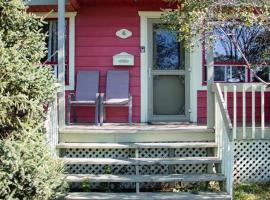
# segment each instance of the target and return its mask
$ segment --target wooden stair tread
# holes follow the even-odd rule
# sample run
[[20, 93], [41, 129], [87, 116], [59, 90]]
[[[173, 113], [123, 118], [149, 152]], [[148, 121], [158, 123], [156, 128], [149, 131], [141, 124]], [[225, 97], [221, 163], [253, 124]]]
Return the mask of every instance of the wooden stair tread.
[[197, 148], [202, 147], [206, 148], [211, 147], [217, 147], [217, 144], [214, 142], [182, 142], [162, 143], [158, 142], [160, 143], [59, 143], [56, 148], [63, 148], [61, 149], [72, 148], [82, 148], [86, 149], [95, 148], [114, 149], [126, 149], [145, 148]]
[[203, 200], [201, 199], [208, 200], [231, 200], [230, 196], [226, 193], [199, 193], [197, 194], [185, 193], [161, 192], [154, 192], [156, 193], [151, 192], [143, 193], [145, 192], [139, 193], [95, 193], [93, 192], [89, 193], [83, 192], [81, 193], [69, 193], [66, 197], [67, 200]]
[[102, 175], [88, 174], [70, 174], [66, 176], [66, 180], [69, 182], [82, 182], [86, 180], [88, 180], [91, 182], [144, 182], [178, 182], [176, 181], [183, 182], [191, 182], [212, 181], [223, 181], [227, 178], [224, 175], [220, 174], [181, 174], [159, 175], [112, 175], [106, 174]]
[[84, 125], [78, 125], [80, 124], [65, 126], [64, 128], [60, 129], [60, 133], [75, 133], [73, 132], [80, 133], [99, 133], [97, 132], [104, 133], [113, 133], [111, 132], [125, 133], [129, 132], [130, 133], [134, 133], [144, 131], [142, 132], [155, 131], [168, 131], [173, 130], [193, 132], [214, 132], [214, 129], [208, 128], [206, 126], [194, 125], [187, 125], [171, 124], [165, 123], [167, 124], [154, 125], [137, 123], [133, 123], [132, 125], [120, 123], [113, 123], [109, 124], [107, 123], [102, 126], [88, 125], [90, 124]]
[[68, 164], [96, 164], [117, 165], [158, 165], [156, 164], [162, 165], [166, 165], [171, 164], [169, 165], [180, 164], [206, 164], [217, 163], [221, 163], [221, 160], [217, 157], [181, 157], [177, 158], [175, 157], [173, 158], [130, 158], [126, 159], [108, 158], [61, 158], [61, 160]]

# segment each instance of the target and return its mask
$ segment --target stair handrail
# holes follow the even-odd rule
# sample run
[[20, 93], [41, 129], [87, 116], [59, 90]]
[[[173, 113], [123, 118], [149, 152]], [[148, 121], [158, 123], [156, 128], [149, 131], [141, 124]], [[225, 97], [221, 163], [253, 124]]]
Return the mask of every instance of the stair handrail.
[[232, 135], [233, 127], [227, 107], [226, 103], [223, 96], [221, 88], [220, 83], [216, 83], [214, 84], [215, 98], [220, 109], [220, 110], [224, 124], [226, 128], [226, 133], [227, 131], [228, 136], [230, 139], [231, 142], [232, 140]]
[[215, 95], [215, 125], [216, 141], [218, 144], [218, 153], [217, 151], [218, 156], [222, 161], [221, 167], [221, 171], [226, 177], [226, 181], [223, 188], [230, 196], [232, 196], [233, 190], [233, 162], [234, 164], [233, 156], [234, 152], [232, 132], [233, 132], [233, 127], [229, 114], [226, 103], [223, 96], [220, 85], [219, 83], [214, 83], [213, 88]]

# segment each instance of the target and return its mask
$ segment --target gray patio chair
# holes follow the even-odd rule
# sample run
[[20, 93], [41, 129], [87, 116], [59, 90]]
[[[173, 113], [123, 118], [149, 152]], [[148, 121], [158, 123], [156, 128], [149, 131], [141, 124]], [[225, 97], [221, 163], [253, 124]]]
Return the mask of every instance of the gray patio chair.
[[[82, 106], [95, 107], [95, 124], [98, 125], [98, 118], [99, 110], [98, 112], [99, 106], [99, 95], [98, 91], [99, 87], [99, 72], [97, 71], [78, 71], [77, 75], [76, 86], [76, 93], [71, 93], [68, 97], [68, 107], [67, 111], [68, 125], [70, 124], [70, 114], [72, 107], [78, 106]], [[76, 114], [73, 108], [73, 112], [75, 117], [75, 123], [76, 121]]]
[[102, 125], [105, 117], [105, 107], [116, 107], [123, 106], [128, 107], [128, 120], [129, 124], [132, 124], [132, 97], [129, 93], [129, 72], [127, 71], [109, 71], [107, 72], [106, 91], [106, 95], [102, 94], [101, 93], [100, 110], [100, 125]]

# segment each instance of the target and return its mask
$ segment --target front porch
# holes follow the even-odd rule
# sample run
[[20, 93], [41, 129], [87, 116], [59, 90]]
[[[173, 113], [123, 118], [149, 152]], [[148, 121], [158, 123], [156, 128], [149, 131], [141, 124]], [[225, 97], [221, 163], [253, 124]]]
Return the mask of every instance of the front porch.
[[[270, 129], [267, 124], [268, 120], [266, 97], [265, 93], [270, 90], [259, 83], [242, 83], [232, 84], [214, 83], [214, 66], [213, 57], [210, 52], [207, 62], [207, 83], [208, 87], [191, 85], [196, 81], [198, 68], [192, 69], [192, 65], [198, 67], [194, 60], [201, 56], [201, 52], [188, 56], [191, 64], [186, 66], [185, 70], [169, 72], [165, 76], [173, 76], [172, 80], [185, 80], [186, 86], [178, 96], [185, 94], [185, 107], [181, 103], [182, 113], [178, 107], [178, 116], [181, 112], [186, 121], [196, 121], [196, 115], [194, 111], [201, 102], [197, 101], [196, 95], [189, 95], [189, 93], [196, 94], [198, 89], [202, 87], [207, 94], [207, 112], [203, 112], [207, 117], [207, 124], [201, 124], [182, 122], [179, 116], [172, 118], [161, 118], [168, 121], [178, 119], [177, 123], [170, 122], [148, 123], [105, 123], [101, 126], [86, 124], [78, 124], [68, 125], [67, 120], [65, 95], [71, 91], [66, 92], [65, 73], [65, 44], [63, 35], [65, 31], [65, 4], [64, 0], [58, 0], [58, 27], [59, 33], [58, 79], [60, 87], [57, 97], [48, 112], [48, 130], [49, 142], [53, 149], [68, 167], [67, 182], [78, 184], [87, 182], [95, 184], [104, 183], [121, 183], [123, 187], [127, 184], [133, 184], [129, 189], [137, 193], [134, 198], [147, 198], [148, 194], [155, 199], [164, 198], [160, 195], [147, 193], [140, 197], [140, 192], [145, 189], [145, 182], [149, 183], [198, 182], [206, 184], [211, 181], [216, 181], [220, 183], [220, 192], [212, 194], [214, 199], [223, 198], [228, 198], [232, 195], [233, 175], [233, 140], [253, 140], [258, 139], [263, 140], [270, 139]], [[136, 122], [148, 122], [151, 117], [148, 105], [152, 104], [149, 100], [148, 81], [156, 76], [163, 76], [165, 72], [152, 70], [152, 77], [147, 67], [149, 59], [143, 50], [148, 45], [147, 30], [147, 20], [161, 15], [151, 11], [149, 17], [147, 13], [141, 13], [142, 40], [142, 52], [135, 51], [138, 64], [141, 57], [141, 63], [130, 70], [132, 79], [130, 89], [135, 97], [133, 102], [136, 108], [136, 117]], [[105, 74], [110, 70], [120, 71], [124, 68], [113, 68], [110, 58], [105, 51], [107, 47], [102, 46], [100, 52], [95, 51], [95, 48], [87, 48], [91, 54], [86, 54], [84, 59], [89, 62], [81, 64], [82, 58], [78, 58], [78, 68], [81, 69], [90, 63], [95, 66], [88, 69], [88, 71], [97, 70], [101, 73], [102, 84], [96, 88], [105, 87]], [[183, 193], [176, 195], [172, 193], [167, 194], [175, 199], [188, 198], [211, 198], [211, 194], [199, 196], [192, 194], [187, 195]], [[98, 197], [107, 199], [128, 198], [130, 194], [112, 195], [103, 194]], [[88, 199], [95, 198], [91, 195], [73, 193], [66, 198], [75, 199], [81, 197]], [[131, 41], [139, 45], [139, 22], [137, 15], [134, 21], [137, 27], [137, 41]], [[87, 21], [88, 13], [85, 8], [81, 16], [82, 24]], [[99, 54], [106, 53], [105, 65], [103, 63], [104, 59], [95, 60]], [[94, 41], [103, 40], [105, 36], [101, 39], [89, 32], [87, 36], [98, 38]], [[179, 79], [185, 74], [191, 74], [191, 79]], [[112, 41], [113, 45], [117, 46], [119, 41], [115, 37]], [[102, 63], [102, 67], [92, 63], [94, 59], [98, 64]], [[106, 70], [102, 71], [104, 66], [108, 65]], [[85, 24], [80, 28], [84, 28], [89, 24]], [[75, 81], [75, 72], [72, 77]], [[84, 49], [82, 42], [80, 48]], [[249, 108], [251, 113], [246, 113]], [[134, 14], [138, 15], [137, 9]], [[152, 117], [153, 122], [156, 117]]]

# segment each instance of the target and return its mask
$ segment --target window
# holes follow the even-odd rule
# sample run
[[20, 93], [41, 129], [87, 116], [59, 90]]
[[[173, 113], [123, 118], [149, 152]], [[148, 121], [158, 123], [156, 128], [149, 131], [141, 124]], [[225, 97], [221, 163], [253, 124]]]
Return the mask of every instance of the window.
[[182, 54], [184, 53], [183, 49], [180, 48], [180, 43], [177, 41], [176, 34], [170, 31], [163, 28], [161, 24], [154, 24], [153, 28], [154, 30], [154, 69], [159, 70], [178, 70], [184, 62], [183, 63], [183, 58]]
[[221, 82], [246, 82], [247, 80], [247, 75], [245, 66], [228, 66], [224, 65], [226, 66], [215, 66], [214, 71], [214, 81]]
[[[42, 60], [43, 63], [48, 64], [52, 66], [55, 74], [57, 77], [58, 71], [57, 65], [58, 61], [58, 56], [57, 52], [58, 46], [58, 23], [57, 19], [49, 19], [45, 21], [47, 22], [43, 27], [43, 32], [47, 34], [46, 40], [46, 45], [48, 50], [46, 55]], [[70, 84], [69, 83], [69, 80], [68, 75], [69, 69], [68, 56], [69, 58], [68, 47], [69, 47], [68, 38], [67, 40], [69, 33], [68, 24], [68, 20], [66, 20], [66, 30], [65, 39], [66, 43], [65, 48], [66, 46], [65, 61], [65, 68], [66, 66], [65, 72], [66, 70], [65, 79], [66, 85]]]
[[[216, 40], [214, 48], [214, 60], [215, 64], [214, 75], [214, 81], [231, 82], [240, 82], [257, 81], [249, 70], [245, 69], [245, 63], [243, 58], [232, 42], [228, 37], [224, 35], [222, 31], [217, 28], [214, 32], [217, 39]], [[269, 58], [269, 54], [267, 57], [267, 52], [269, 51], [270, 43], [270, 39], [269, 32], [263, 28], [258, 26], [250, 27], [246, 27], [242, 26], [234, 29], [239, 45], [242, 51], [249, 61], [253, 64], [259, 64], [265, 60], [266, 62]], [[256, 74], [265, 80], [269, 81], [269, 70], [267, 67], [264, 69], [262, 68], [256, 69]], [[204, 55], [204, 75], [203, 80], [206, 81], [206, 60]], [[231, 27], [225, 27], [225, 32], [229, 33], [233, 31]]]

